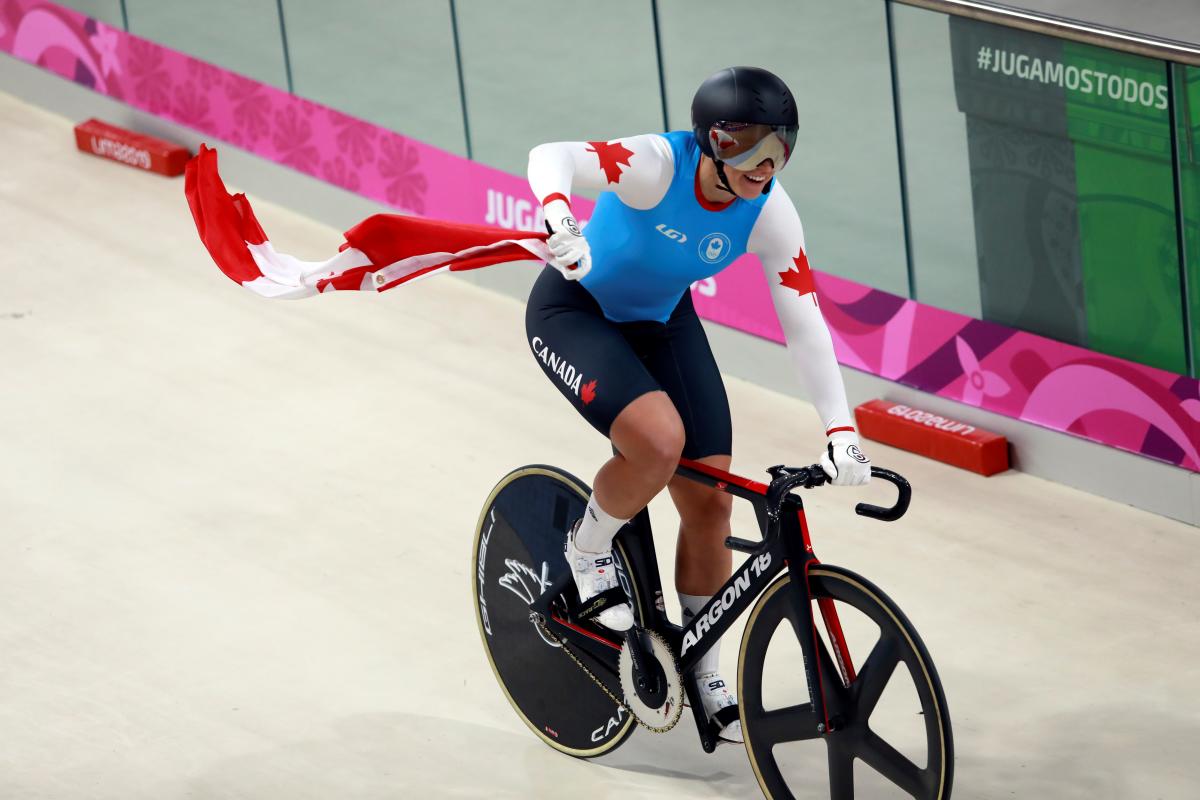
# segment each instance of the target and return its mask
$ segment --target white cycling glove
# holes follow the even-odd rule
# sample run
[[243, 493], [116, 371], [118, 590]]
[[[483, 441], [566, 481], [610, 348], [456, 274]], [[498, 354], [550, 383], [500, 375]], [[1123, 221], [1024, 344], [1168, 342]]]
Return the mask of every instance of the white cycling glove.
[[564, 200], [555, 199], [544, 207], [545, 218], [551, 234], [547, 240], [547, 244], [551, 253], [551, 258], [548, 263], [559, 271], [567, 280], [579, 280], [587, 274], [591, 267], [590, 247], [568, 205]]
[[860, 450], [858, 434], [853, 431], [848, 430], [831, 433], [826, 450], [819, 463], [834, 485], [845, 486], [854, 486], [867, 484], [871, 477], [871, 460]]

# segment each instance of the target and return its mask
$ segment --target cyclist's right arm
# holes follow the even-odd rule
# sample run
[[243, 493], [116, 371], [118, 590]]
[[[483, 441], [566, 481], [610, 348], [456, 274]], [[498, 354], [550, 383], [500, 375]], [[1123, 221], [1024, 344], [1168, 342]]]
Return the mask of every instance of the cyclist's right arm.
[[572, 190], [582, 188], [612, 191], [628, 206], [638, 209], [651, 209], [660, 202], [670, 185], [674, 173], [673, 153], [667, 140], [662, 135], [646, 134], [607, 141], [585, 142], [558, 142], [539, 145], [529, 153], [528, 178], [536, 198], [546, 206], [547, 199], [569, 198]]
[[532, 149], [529, 156], [528, 175], [531, 188], [543, 206], [544, 216], [551, 235], [547, 242], [552, 255], [550, 263], [569, 279], [582, 279], [590, 268], [590, 248], [579, 227], [570, 207], [569, 199], [573, 189], [588, 188], [612, 191], [629, 207], [648, 210], [658, 204], [669, 189], [673, 175], [673, 153], [665, 137], [649, 134], [606, 141], [546, 143]]

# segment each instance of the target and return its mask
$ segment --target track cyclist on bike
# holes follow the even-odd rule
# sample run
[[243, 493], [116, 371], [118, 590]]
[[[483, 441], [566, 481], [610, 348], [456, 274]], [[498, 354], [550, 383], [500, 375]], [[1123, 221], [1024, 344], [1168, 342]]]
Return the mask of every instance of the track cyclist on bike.
[[[597, 473], [585, 514], [566, 535], [565, 554], [583, 602], [619, 585], [610, 549], [618, 530], [666, 486], [681, 516], [675, 580], [686, 623], [729, 578], [733, 557], [723, 544], [730, 531], [732, 496], [673, 476], [681, 455], [727, 471], [731, 467], [732, 431], [726, 391], [689, 293], [690, 283], [715, 275], [747, 251], [756, 254], [762, 263], [792, 360], [827, 432], [821, 464], [836, 485], [862, 485], [870, 479], [870, 463], [859, 447], [830, 336], [814, 295], [799, 215], [776, 176], [792, 154], [798, 130], [796, 101], [782, 80], [762, 68], [732, 67], [715, 74], [702, 83], [692, 102], [692, 130], [592, 142], [563, 142], [538, 145], [530, 152], [528, 178], [543, 206], [553, 259], [536, 281], [527, 304], [526, 327], [533, 352], [550, 380], [590, 424], [611, 440], [615, 454]], [[718, 647], [711, 648], [694, 673], [709, 718], [737, 702], [718, 672]], [[586, 229], [581, 231], [568, 203], [572, 189], [603, 189]], [[634, 622], [630, 605], [612, 600], [596, 618], [610, 630], [627, 630]], [[725, 713], [721, 739], [742, 741], [736, 715]]]

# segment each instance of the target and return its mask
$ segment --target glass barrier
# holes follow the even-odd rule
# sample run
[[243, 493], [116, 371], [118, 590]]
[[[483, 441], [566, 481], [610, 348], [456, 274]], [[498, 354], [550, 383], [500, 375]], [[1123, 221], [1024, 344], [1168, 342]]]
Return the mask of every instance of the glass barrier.
[[341, 0], [334, 4], [324, 0], [281, 0], [292, 70], [294, 93], [463, 156], [467, 153], [449, 2], [380, 4], [377, 0]]
[[[797, 153], [780, 179], [801, 213], [814, 267], [907, 297], [909, 291], [905, 252], [885, 12], [878, 0], [847, 0], [837, 3], [797, 3], [792, 0], [762, 0], [745, 9], [715, 0], [658, 0], [658, 9], [669, 126], [674, 129], [690, 128], [690, 101], [697, 86], [716, 70], [735, 64], [759, 65], [783, 77], [797, 97], [801, 112]], [[744, 17], [744, 27], [730, 18]]]
[[1171, 371], [1187, 371], [1165, 62], [935, 12], [895, 6], [897, 65], [917, 299]]
[[976, 318], [983, 317], [979, 271], [976, 267], [976, 247], [970, 162], [965, 119], [955, 104], [954, 73], [950, 54], [948, 21], [946, 15], [901, 5], [892, 6], [898, 101], [901, 114], [909, 217], [909, 236], [913, 262], [914, 299]]
[[1178, 165], [1182, 211], [1184, 252], [1186, 256], [1185, 281], [1188, 293], [1188, 317], [1190, 321], [1191, 375], [1200, 377], [1200, 67], [1176, 66], [1174, 70], [1176, 125], [1178, 148]]
[[280, 26], [279, 7], [276, 0], [207, 0], [203, 3], [186, 0], [125, 0], [129, 32], [280, 88], [289, 89], [284, 42]]
[[502, 4], [483, 0], [455, 0], [472, 156], [480, 161], [516, 174], [525, 174], [529, 149], [542, 142], [603, 139], [662, 130], [663, 125], [651, 5], [643, 0], [610, 0], [604, 3], [564, 3], [553, 0], [510, 0]]
[[[1187, 372], [1182, 294], [1179, 277], [1180, 261], [1165, 62], [1065, 41], [1062, 45], [1066, 91], [1067, 136], [1074, 146], [1080, 254], [1084, 286], [1084, 311], [1087, 323], [1087, 347], [1176, 372]], [[1072, 88], [1072, 67], [1080, 70], [1080, 87]], [[1085, 85], [1090, 72], [1096, 89], [1089, 91]]]
[[731, 63], [760, 64], [787, 79], [801, 103], [801, 131], [796, 158], [782, 178], [805, 221], [815, 267], [919, 301], [1180, 373], [1200, 374], [1200, 70], [1153, 59], [891, 2], [892, 25], [878, 0], [799, 5], [792, 0], [762, 0], [753, 7], [753, 35], [740, 35], [731, 15], [748, 14], [716, 0], [612, 0], [604, 5], [518, 0], [497, 4], [482, 0], [389, 4], [360, 0], [331, 4], [315, 0], [63, 0], [64, 4], [131, 32], [506, 171], [524, 174], [528, 149], [541, 141], [597, 139], [690, 126], [690, 97], [704, 77]]
[[64, 6], [74, 9], [115, 28], [124, 29], [125, 24], [121, 0], [57, 0]]

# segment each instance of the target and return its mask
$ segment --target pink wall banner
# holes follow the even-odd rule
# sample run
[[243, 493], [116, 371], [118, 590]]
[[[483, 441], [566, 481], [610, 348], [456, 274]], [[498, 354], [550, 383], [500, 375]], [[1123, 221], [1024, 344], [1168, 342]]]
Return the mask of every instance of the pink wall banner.
[[[45, 0], [0, 0], [0, 50], [141, 110], [185, 126], [210, 137], [210, 146], [225, 142], [402, 211], [443, 219], [543, 231], [539, 207], [523, 178], [490, 168], [157, 44]], [[585, 218], [590, 214], [591, 202], [581, 198], [577, 212]]]
[[[840, 363], [938, 396], [1180, 466], [1200, 472], [1200, 381], [913, 301], [825, 273], [816, 272], [817, 290]], [[760, 267], [744, 258], [719, 275], [711, 297], [701, 298], [699, 286], [693, 294], [698, 308], [714, 321], [783, 342]]]
[[[0, 0], [0, 50], [97, 92], [209, 136], [210, 146], [226, 142], [409, 214], [531, 231], [543, 231], [541, 209], [524, 179], [463, 158], [143, 39], [46, 0]], [[841, 363], [933, 394], [1200, 472], [1200, 381], [928, 306], [818, 271], [817, 288]], [[697, 311], [705, 318], [777, 342], [783, 341], [758, 260], [744, 256], [716, 277], [692, 286]], [[573, 201], [578, 217], [587, 218], [594, 204], [580, 197]], [[187, 213], [181, 191], [180, 213]]]

